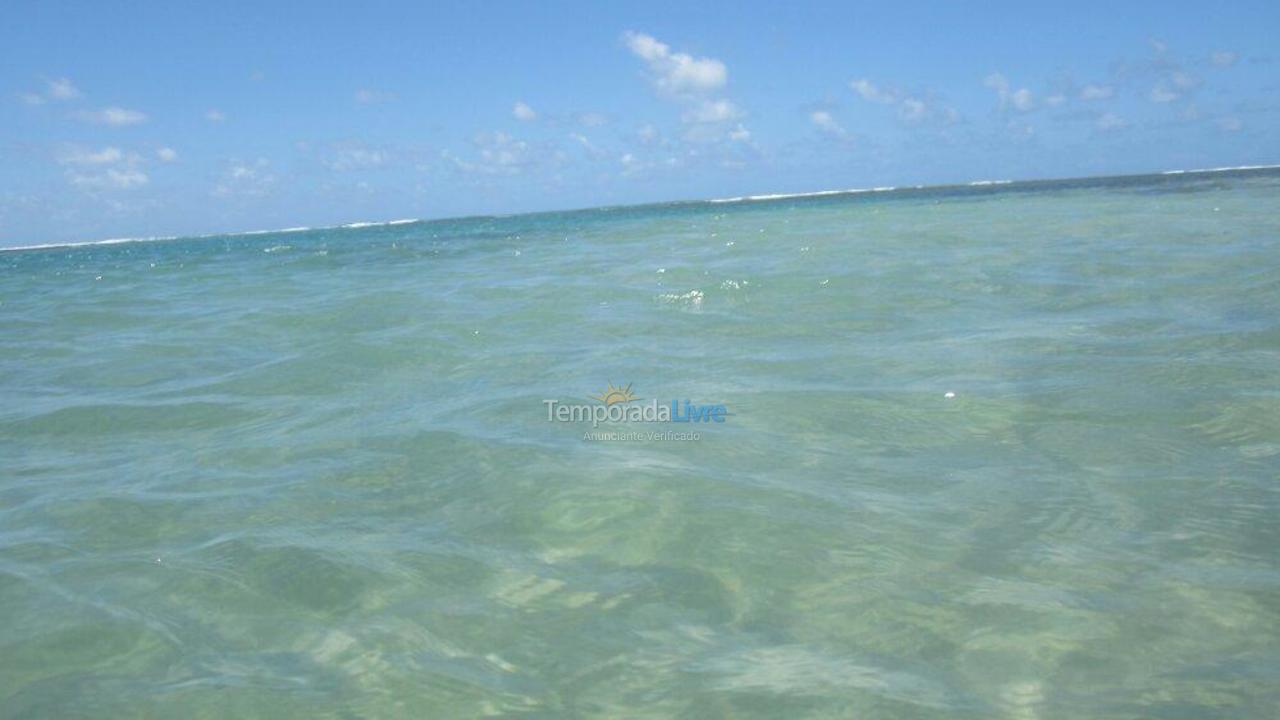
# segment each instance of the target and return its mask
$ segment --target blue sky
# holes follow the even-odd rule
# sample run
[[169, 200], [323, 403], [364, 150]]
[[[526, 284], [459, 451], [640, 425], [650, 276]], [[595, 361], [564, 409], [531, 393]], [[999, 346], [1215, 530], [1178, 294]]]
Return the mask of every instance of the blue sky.
[[327, 225], [366, 220], [439, 217], [839, 188], [1109, 174], [1280, 162], [1280, 60], [1271, 41], [1280, 28], [1280, 3], [987, 3], [963, 9], [958, 3], [641, 3], [317, 3], [305, 10], [293, 3], [9, 2], [0, 10], [0, 245]]

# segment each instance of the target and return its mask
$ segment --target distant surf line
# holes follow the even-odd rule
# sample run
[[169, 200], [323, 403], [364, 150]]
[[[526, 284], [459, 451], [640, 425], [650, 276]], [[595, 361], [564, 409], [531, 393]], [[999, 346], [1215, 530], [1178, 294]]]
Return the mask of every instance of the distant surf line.
[[314, 227], [303, 226], [272, 230], [258, 230], [192, 235], [153, 236], [1, 247], [0, 252], [34, 251], [188, 239], [203, 239], [219, 237], [239, 237], [327, 230], [357, 229], [404, 225], [428, 222], [446, 222], [482, 217], [496, 217], [509, 218], [549, 214], [639, 208], [666, 205], [731, 204], [850, 195], [971, 188], [977, 189], [1015, 187], [1038, 184], [1064, 183], [1150, 177], [1199, 175], [1229, 172], [1277, 170], [1280, 164], [1256, 164], [1197, 169], [1178, 169], [1147, 173], [1018, 180], [1005, 179], [991, 180], [976, 180], [960, 183], [945, 183], [929, 185], [885, 186], [867, 188], [833, 189], [805, 192], [764, 194], [733, 197], [582, 208], [554, 211], [540, 211], [507, 215], [464, 216], [429, 219], [408, 218], [373, 222], [360, 222]]

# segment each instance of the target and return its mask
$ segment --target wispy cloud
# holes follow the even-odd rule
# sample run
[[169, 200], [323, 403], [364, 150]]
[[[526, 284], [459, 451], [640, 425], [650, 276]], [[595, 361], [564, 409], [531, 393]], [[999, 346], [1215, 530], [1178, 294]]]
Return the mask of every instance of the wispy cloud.
[[212, 190], [213, 196], [225, 198], [257, 198], [265, 196], [270, 193], [276, 182], [276, 178], [270, 171], [270, 162], [264, 158], [259, 158], [255, 161], [232, 160], [227, 166]]
[[699, 102], [681, 116], [685, 123], [717, 123], [739, 119], [742, 115], [741, 110], [729, 100], [723, 99], [705, 100]]
[[1011, 109], [1020, 112], [1028, 112], [1034, 109], [1036, 105], [1034, 95], [1027, 87], [1014, 89], [1007, 78], [1002, 73], [991, 73], [984, 80], [984, 85], [996, 92], [1000, 110]]
[[1157, 103], [1168, 103], [1177, 100], [1198, 87], [1200, 83], [1199, 79], [1192, 75], [1180, 70], [1172, 70], [1152, 88], [1148, 94], [1150, 100]]
[[810, 113], [809, 118], [811, 123], [821, 132], [826, 135], [839, 139], [843, 139], [847, 138], [848, 134], [845, 128], [840, 125], [829, 111], [823, 110], [817, 110]]
[[1231, 116], [1219, 118], [1216, 122], [1219, 129], [1225, 132], [1235, 132], [1241, 130], [1243, 127], [1243, 123], [1239, 118]]
[[584, 135], [580, 133], [570, 133], [569, 137], [583, 149], [587, 156], [594, 160], [600, 160], [605, 158], [608, 153], [601, 148]]
[[64, 149], [59, 155], [57, 161], [64, 165], [101, 165], [119, 162], [124, 159], [124, 154], [119, 148], [112, 146], [105, 147], [99, 150], [91, 150], [72, 146]]
[[1095, 123], [1097, 129], [1103, 132], [1120, 130], [1129, 127], [1129, 123], [1124, 119], [1114, 113], [1107, 112], [1100, 116]]
[[66, 168], [66, 179], [74, 186], [89, 191], [118, 190], [128, 190], [146, 185], [150, 178], [140, 167], [144, 160], [137, 153], [127, 153], [114, 146], [109, 146], [96, 150], [73, 146], [63, 148], [55, 160]]
[[169, 163], [177, 161], [178, 156], [177, 152], [171, 147], [161, 147], [156, 150], [156, 157], [162, 162]]
[[456, 155], [447, 150], [442, 153], [443, 158], [454, 165], [457, 169], [469, 174], [501, 176], [521, 175], [540, 164], [544, 157], [536, 148], [526, 141], [503, 132], [484, 132], [476, 135], [472, 141], [475, 152], [474, 156], [468, 158]]
[[55, 100], [68, 100], [75, 99], [81, 96], [81, 92], [75, 86], [70, 79], [64, 77], [48, 80], [45, 95], [49, 98]]
[[225, 122], [227, 119], [227, 115], [223, 112], [217, 109], [210, 109], [205, 114], [205, 119], [210, 122], [216, 124]]
[[961, 115], [953, 108], [936, 102], [928, 92], [921, 96], [908, 94], [895, 88], [880, 85], [861, 77], [850, 82], [849, 87], [857, 96], [869, 102], [894, 107], [900, 120], [910, 124], [921, 124], [930, 121], [946, 125], [958, 121]]
[[1080, 90], [1080, 99], [1088, 101], [1110, 99], [1114, 94], [1114, 90], [1111, 86], [1095, 84], [1087, 84]]
[[354, 101], [359, 104], [366, 104], [364, 105], [387, 103], [396, 99], [396, 95], [390, 92], [368, 88], [360, 88], [354, 94]]
[[898, 98], [897, 92], [889, 89], [882, 88], [866, 79], [857, 79], [850, 82], [850, 86], [853, 91], [864, 100], [884, 104], [893, 104], [897, 102]]
[[1229, 67], [1235, 64], [1238, 60], [1238, 56], [1235, 52], [1224, 50], [1216, 50], [1210, 54], [1210, 62], [1215, 66], [1221, 68]]
[[97, 190], [113, 189], [118, 190], [128, 190], [146, 185], [149, 181], [148, 175], [138, 169], [129, 167], [117, 168], [107, 168], [104, 172], [91, 174], [69, 173], [69, 179], [72, 184], [82, 188]]
[[144, 123], [149, 119], [144, 112], [113, 106], [95, 111], [83, 111], [76, 116], [87, 122], [112, 126], [126, 126]]
[[52, 101], [67, 101], [79, 98], [83, 95], [70, 79], [62, 77], [45, 80], [45, 86], [41, 91], [25, 93], [20, 96], [23, 101], [30, 105], [42, 105]]
[[360, 141], [352, 140], [332, 144], [322, 150], [320, 161], [323, 165], [330, 170], [337, 172], [345, 172], [376, 169], [387, 165], [391, 159], [391, 155], [387, 150], [371, 147]]

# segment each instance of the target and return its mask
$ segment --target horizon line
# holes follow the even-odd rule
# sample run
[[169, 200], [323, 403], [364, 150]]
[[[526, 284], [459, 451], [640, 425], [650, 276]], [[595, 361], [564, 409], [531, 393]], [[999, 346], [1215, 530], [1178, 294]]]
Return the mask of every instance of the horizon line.
[[913, 191], [947, 189], [1014, 189], [1018, 186], [1031, 183], [1055, 183], [1090, 180], [1195, 175], [1240, 171], [1280, 170], [1278, 163], [1158, 171], [1105, 175], [991, 180], [987, 179], [922, 185], [885, 186], [737, 196], [732, 197], [670, 200], [631, 204], [592, 206], [501, 214], [479, 214], [426, 218], [407, 218], [383, 221], [361, 221], [319, 226], [300, 226], [275, 229], [221, 232], [179, 235], [129, 237], [0, 247], [0, 252], [33, 251], [108, 245], [222, 237], [240, 237], [328, 230], [357, 229], [425, 223], [453, 222], [483, 219], [502, 219], [553, 214], [651, 207], [664, 205], [737, 204], [847, 195], [878, 194]]

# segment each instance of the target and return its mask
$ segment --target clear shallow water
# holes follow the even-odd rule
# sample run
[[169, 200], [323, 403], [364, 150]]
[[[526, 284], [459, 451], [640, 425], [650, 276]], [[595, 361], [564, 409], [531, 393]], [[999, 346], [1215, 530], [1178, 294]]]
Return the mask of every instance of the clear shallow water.
[[[1280, 174], [1257, 172], [671, 206], [0, 253], [0, 717], [529, 717], [1191, 718], [1273, 717], [1280, 694]], [[547, 423], [543, 398], [586, 403], [612, 381], [648, 399], [725, 403], [732, 415], [691, 442], [587, 442], [582, 425]]]

